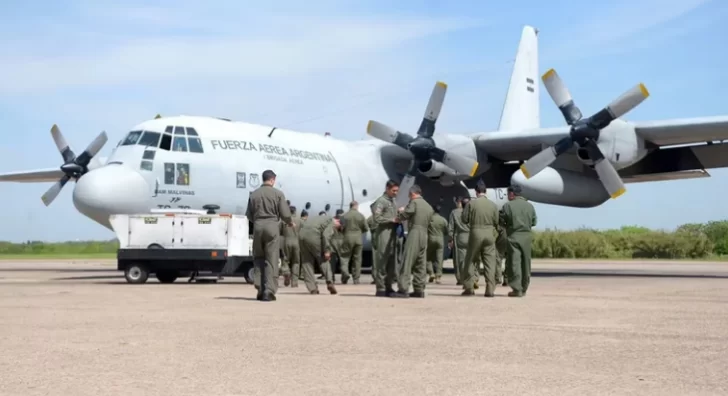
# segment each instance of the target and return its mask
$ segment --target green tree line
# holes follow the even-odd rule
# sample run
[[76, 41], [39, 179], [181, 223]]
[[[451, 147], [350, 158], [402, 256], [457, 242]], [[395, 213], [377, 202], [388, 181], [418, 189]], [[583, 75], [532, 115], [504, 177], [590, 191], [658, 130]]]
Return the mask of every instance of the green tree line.
[[[605, 230], [582, 229], [565, 231], [548, 229], [534, 232], [533, 258], [646, 258], [669, 259], [692, 259], [722, 256], [728, 256], [728, 220], [682, 225], [674, 231], [653, 230], [636, 226], [626, 226], [619, 229]], [[85, 241], [50, 243], [39, 241], [29, 241], [22, 243], [0, 242], [0, 255], [61, 255], [114, 254], [118, 248], [118, 243], [115, 239], [107, 241]]]

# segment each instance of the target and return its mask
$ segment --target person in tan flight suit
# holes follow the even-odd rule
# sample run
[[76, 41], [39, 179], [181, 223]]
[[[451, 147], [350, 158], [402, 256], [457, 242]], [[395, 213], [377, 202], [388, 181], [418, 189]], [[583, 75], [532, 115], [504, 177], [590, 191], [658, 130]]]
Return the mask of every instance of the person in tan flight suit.
[[292, 215], [291, 220], [295, 226], [290, 228], [285, 222], [281, 221], [280, 226], [281, 235], [283, 239], [283, 253], [281, 271], [284, 277], [284, 286], [298, 287], [298, 279], [300, 275], [300, 251], [299, 236], [301, 225], [301, 220], [296, 214], [296, 206], [290, 206], [290, 210]]
[[434, 207], [434, 213], [429, 224], [428, 229], [427, 258], [427, 272], [430, 276], [429, 283], [435, 282], [440, 285], [443, 268], [443, 256], [445, 239], [448, 235], [448, 221], [440, 215], [441, 207], [439, 204]]
[[263, 183], [258, 189], [251, 193], [247, 205], [246, 216], [253, 224], [253, 251], [254, 265], [260, 275], [256, 277], [258, 292], [257, 297], [258, 301], [275, 301], [278, 286], [277, 281], [277, 270], [280, 257], [280, 250], [279, 241], [280, 231], [279, 224], [281, 220], [289, 227], [296, 227], [292, 220], [290, 210], [283, 192], [274, 187], [277, 175], [271, 170], [265, 170], [262, 175]]
[[[353, 283], [356, 285], [360, 283], [361, 267], [362, 263], [363, 235], [370, 230], [366, 219], [358, 210], [358, 202], [352, 200], [349, 211], [342, 215], [340, 219], [341, 223], [341, 227], [344, 238], [341, 250], [340, 262], [341, 276], [341, 280], [343, 284], [347, 284], [350, 277], [353, 275]], [[351, 273], [349, 267], [350, 263], [352, 264]]]

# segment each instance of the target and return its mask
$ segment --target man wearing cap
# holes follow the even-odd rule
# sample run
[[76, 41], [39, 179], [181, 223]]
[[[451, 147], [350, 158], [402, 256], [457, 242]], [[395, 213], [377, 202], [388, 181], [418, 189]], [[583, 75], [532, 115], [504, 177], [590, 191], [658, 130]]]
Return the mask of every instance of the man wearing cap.
[[521, 196], [521, 188], [517, 186], [512, 186], [507, 189], [509, 202], [505, 203], [501, 209], [500, 214], [502, 226], [506, 229], [507, 239], [506, 277], [509, 285], [512, 289], [507, 296], [514, 297], [521, 297], [525, 295], [530, 284], [531, 266], [531, 251], [533, 238], [531, 230], [537, 223], [537, 217], [533, 205]]

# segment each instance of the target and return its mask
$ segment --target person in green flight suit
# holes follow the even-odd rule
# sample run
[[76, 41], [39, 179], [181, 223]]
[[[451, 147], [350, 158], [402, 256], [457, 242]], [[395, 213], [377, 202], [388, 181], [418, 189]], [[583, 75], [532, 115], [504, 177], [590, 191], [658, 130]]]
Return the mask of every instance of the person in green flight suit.
[[[341, 280], [343, 284], [347, 284], [350, 276], [353, 276], [353, 283], [356, 285], [360, 283], [361, 267], [362, 264], [363, 234], [369, 231], [369, 227], [366, 219], [358, 210], [358, 202], [352, 200], [349, 211], [341, 216], [341, 232], [344, 238], [341, 250], [340, 262], [341, 274]], [[351, 273], [349, 267], [350, 263], [352, 264]]]
[[451, 212], [448, 223], [449, 247], [452, 251], [452, 259], [457, 285], [462, 285], [461, 273], [462, 269], [462, 263], [465, 257], [468, 237], [469, 233], [469, 228], [463, 224], [461, 219], [463, 203], [463, 197], [458, 197], [456, 200], [456, 207]]
[[521, 188], [515, 185], [508, 188], [508, 201], [501, 209], [502, 224], [505, 226], [507, 235], [507, 248], [506, 275], [508, 284], [512, 289], [507, 296], [514, 297], [521, 297], [525, 295], [530, 284], [532, 244], [533, 240], [532, 229], [537, 223], [537, 217], [534, 206], [521, 196]]
[[318, 263], [326, 281], [328, 291], [332, 294], [338, 294], [332, 279], [330, 263], [332, 249], [331, 245], [331, 241], [335, 228], [339, 227], [339, 220], [328, 216], [320, 215], [310, 218], [302, 223], [302, 227], [300, 232], [301, 240], [301, 263], [305, 284], [310, 294], [319, 294], [317, 282], [314, 271], [314, 263]]
[[[419, 185], [415, 184], [409, 190], [409, 196], [410, 200], [406, 207], [398, 209], [400, 221], [407, 222], [408, 231], [404, 249], [404, 255], [398, 279], [398, 291], [392, 297], [409, 297], [424, 298], [427, 279], [427, 274], [426, 270], [427, 260], [428, 228], [434, 214], [433, 208], [422, 196], [422, 191]], [[409, 294], [410, 280], [413, 275], [412, 283], [413, 292]]]
[[504, 262], [505, 264], [507, 249], [507, 238], [506, 229], [503, 225], [503, 219], [502, 215], [499, 215], [499, 227], [497, 228], [496, 243], [496, 283], [503, 286], [507, 286], [506, 280]]
[[[334, 232], [332, 239], [332, 261], [331, 259], [332, 278], [335, 283], [335, 277], [336, 269], [341, 267], [341, 260], [344, 238], [343, 232], [340, 228], [336, 228]], [[345, 212], [341, 209], [337, 209], [334, 218], [340, 221], [341, 217]]]
[[434, 212], [428, 227], [427, 258], [427, 272], [430, 276], [429, 282], [441, 283], [444, 247], [445, 239], [448, 235], [448, 222], [440, 213], [442, 209], [440, 205], [435, 205]]
[[[300, 222], [302, 228], [303, 223], [308, 219], [309, 215], [308, 216], [308, 211], [304, 209], [304, 210], [301, 211], [300, 218]], [[304, 280], [302, 271], [299, 266], [298, 276], [298, 280]], [[300, 245], [301, 247], [300, 229], [299, 231], [299, 264], [300, 262]]]
[[294, 224], [294, 227], [290, 227], [283, 221], [280, 222], [280, 234], [283, 239], [283, 253], [281, 271], [284, 277], [284, 286], [298, 287], [298, 279], [300, 272], [300, 251], [299, 236], [301, 225], [301, 220], [296, 214], [296, 206], [290, 206], [291, 215], [291, 220]]
[[370, 236], [370, 242], [372, 254], [371, 257], [372, 257], [371, 270], [372, 280], [370, 284], [374, 285], [377, 283], [374, 279], [374, 272], [377, 267], [375, 263], [376, 258], [377, 254], [376, 249], [376, 245], [374, 235], [376, 226], [373, 215], [370, 215], [367, 219], [367, 224], [369, 228]]
[[395, 294], [392, 286], [395, 276], [396, 255], [395, 248], [396, 241], [395, 228], [400, 222], [394, 200], [399, 190], [399, 184], [392, 180], [388, 180], [385, 186], [385, 190], [384, 194], [375, 200], [371, 207], [375, 226], [373, 234], [373, 239], [376, 246], [376, 257], [374, 260], [375, 267], [372, 272], [375, 282], [376, 291], [375, 296], [382, 297], [387, 297]]
[[263, 184], [250, 194], [245, 215], [253, 224], [253, 251], [254, 265], [258, 274], [255, 280], [258, 292], [256, 298], [260, 301], [275, 301], [278, 284], [277, 280], [280, 257], [280, 231], [279, 224], [281, 220], [291, 227], [295, 226], [291, 218], [290, 210], [283, 192], [275, 187], [276, 175], [272, 170], [265, 170], [262, 174]]
[[499, 224], [499, 212], [496, 204], [486, 197], [486, 187], [482, 180], [475, 186], [476, 198], [469, 203], [464, 209], [462, 215], [462, 221], [470, 227], [470, 232], [466, 257], [464, 265], [465, 270], [463, 281], [464, 290], [462, 296], [473, 296], [476, 276], [476, 269], [473, 263], [475, 257], [481, 256], [483, 260], [486, 285], [485, 297], [493, 297], [495, 289], [495, 272], [496, 256], [495, 247], [496, 231]]

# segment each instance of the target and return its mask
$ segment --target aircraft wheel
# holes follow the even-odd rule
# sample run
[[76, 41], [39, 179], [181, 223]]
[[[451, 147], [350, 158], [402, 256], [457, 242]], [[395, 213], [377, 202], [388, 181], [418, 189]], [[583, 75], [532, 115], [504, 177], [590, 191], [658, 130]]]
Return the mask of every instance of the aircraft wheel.
[[148, 278], [149, 274], [148, 269], [142, 264], [135, 263], [128, 266], [125, 270], [125, 277], [128, 283], [133, 284], [142, 284], [146, 282]]
[[157, 279], [160, 283], [171, 283], [175, 282], [178, 277], [178, 273], [175, 271], [160, 271], [162, 272], [157, 272], [155, 275]]

